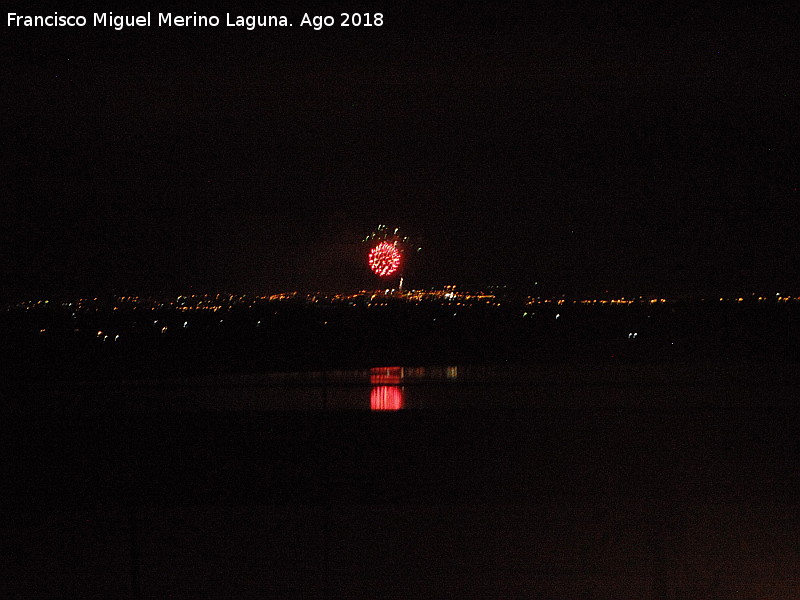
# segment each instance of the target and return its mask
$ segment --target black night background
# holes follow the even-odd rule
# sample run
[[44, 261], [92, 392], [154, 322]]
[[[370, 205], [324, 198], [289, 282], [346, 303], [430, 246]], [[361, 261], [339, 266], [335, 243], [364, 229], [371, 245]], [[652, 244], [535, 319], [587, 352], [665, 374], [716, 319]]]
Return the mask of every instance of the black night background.
[[[797, 370], [800, 336], [798, 7], [791, 3], [725, 5], [681, 10], [664, 5], [400, 2], [340, 2], [86, 4], [74, 1], [5, 3], [0, 41], [0, 361], [6, 373], [0, 385], [4, 480], [0, 576], [1, 597], [544, 598], [796, 598], [800, 592]], [[93, 12], [218, 15], [218, 27], [92, 27]], [[383, 224], [408, 236], [399, 272], [380, 278], [369, 268], [367, 236]], [[86, 27], [27, 27], [8, 15], [54, 15], [86, 15]], [[286, 15], [293, 27], [227, 27], [226, 15]], [[302, 14], [334, 16], [332, 27], [301, 27]], [[373, 25], [341, 27], [341, 13], [357, 12]]]
[[[796, 11], [773, 6], [686, 12], [616, 7], [533, 10], [518, 4], [461, 9], [443, 5], [387, 5], [391, 23], [383, 27], [323, 30], [207, 28], [5, 28], [3, 38], [3, 241], [3, 296], [8, 300], [45, 296], [202, 291], [245, 293], [355, 289], [369, 283], [353, 244], [378, 223], [391, 222], [425, 240], [415, 276], [419, 286], [497, 284], [529, 289], [536, 280], [560, 293], [703, 294], [797, 291], [798, 164], [794, 26]], [[77, 3], [60, 3], [61, 14], [90, 12]], [[305, 11], [291, 4], [272, 4], [274, 13]]]

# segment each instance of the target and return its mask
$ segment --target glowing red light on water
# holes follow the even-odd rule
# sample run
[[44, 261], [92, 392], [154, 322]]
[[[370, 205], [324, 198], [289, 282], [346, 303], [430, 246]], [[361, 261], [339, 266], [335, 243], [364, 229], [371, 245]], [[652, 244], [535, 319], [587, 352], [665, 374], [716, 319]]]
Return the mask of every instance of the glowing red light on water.
[[371, 409], [375, 411], [386, 410], [399, 410], [403, 408], [403, 389], [400, 385], [403, 379], [403, 371], [402, 367], [381, 367], [370, 369], [370, 381], [373, 385], [370, 396], [370, 401]]
[[370, 251], [368, 260], [370, 268], [379, 276], [384, 277], [389, 276], [396, 272], [400, 265], [402, 255], [400, 251], [394, 244], [383, 241], [374, 246]]
[[403, 408], [403, 389], [398, 386], [390, 385], [388, 386], [376, 386], [371, 389], [370, 400], [371, 411], [388, 411], [399, 410]]
[[403, 367], [375, 367], [370, 370], [370, 382], [374, 385], [399, 384], [402, 382], [403, 376]]

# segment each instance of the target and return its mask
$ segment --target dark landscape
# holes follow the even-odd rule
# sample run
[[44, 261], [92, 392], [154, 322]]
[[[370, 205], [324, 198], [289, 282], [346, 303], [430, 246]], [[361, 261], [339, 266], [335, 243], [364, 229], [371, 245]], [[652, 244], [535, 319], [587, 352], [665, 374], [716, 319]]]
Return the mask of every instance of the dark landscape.
[[386, 365], [517, 364], [548, 362], [654, 362], [750, 359], [782, 362], [798, 360], [800, 299], [787, 296], [757, 296], [704, 299], [546, 299], [481, 292], [428, 291], [406, 293], [362, 292], [329, 296], [292, 293], [271, 298], [225, 295], [167, 298], [120, 298], [25, 302], [7, 306], [0, 318], [4, 339], [2, 362], [9, 367], [8, 381], [31, 379], [96, 380], [163, 375], [367, 368]]
[[[787, 301], [643, 302], [624, 306], [549, 302], [532, 308], [508, 301], [457, 309], [442, 301], [419, 304], [381, 296], [373, 307], [294, 299], [234, 306], [205, 315], [161, 307], [121, 313], [112, 306], [94, 307], [74, 319], [68, 307], [6, 310], [6, 363], [15, 365], [3, 385], [3, 470], [6, 481], [3, 597], [193, 597], [360, 598], [498, 597], [509, 598], [792, 598], [798, 591], [798, 441], [796, 303]], [[124, 345], [98, 339], [97, 329], [129, 338]]]

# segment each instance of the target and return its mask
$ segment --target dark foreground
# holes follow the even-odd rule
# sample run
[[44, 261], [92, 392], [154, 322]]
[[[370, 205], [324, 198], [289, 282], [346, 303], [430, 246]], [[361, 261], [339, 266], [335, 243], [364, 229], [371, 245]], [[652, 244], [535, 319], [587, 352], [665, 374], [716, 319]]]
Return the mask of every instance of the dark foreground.
[[545, 402], [502, 402], [503, 394], [520, 394], [515, 387], [470, 387], [472, 396], [485, 395], [484, 407], [447, 405], [390, 412], [355, 410], [245, 410], [159, 409], [141, 405], [127, 392], [69, 402], [20, 405], [7, 390], [3, 419], [2, 465], [6, 487], [2, 528], [0, 597], [289, 598], [671, 598], [786, 599], [800, 596], [800, 504], [797, 493], [799, 415], [791, 386], [753, 379], [749, 385], [717, 395], [705, 384], [655, 386], [632, 375], [622, 387], [606, 382], [597, 387], [593, 403], [575, 401], [574, 390], [551, 384]]

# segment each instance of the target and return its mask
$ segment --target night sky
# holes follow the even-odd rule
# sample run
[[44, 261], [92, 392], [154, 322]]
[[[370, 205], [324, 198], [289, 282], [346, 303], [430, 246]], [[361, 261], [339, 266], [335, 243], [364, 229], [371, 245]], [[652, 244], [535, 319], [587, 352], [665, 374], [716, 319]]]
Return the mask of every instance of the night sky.
[[[554, 294], [701, 294], [798, 291], [798, 230], [800, 193], [797, 43], [800, 19], [791, 4], [682, 13], [668, 7], [642, 9], [579, 7], [534, 11], [522, 3], [468, 10], [443, 3], [370, 3], [385, 16], [384, 27], [314, 30], [297, 27], [304, 12], [316, 12], [314, 3], [180, 4], [180, 8], [223, 17], [218, 28], [8, 28], [5, 14], [87, 14], [99, 9], [122, 14], [177, 10], [178, 4], [158, 3], [87, 7], [83, 2], [37, 3], [5, 4], [0, 42], [3, 61], [0, 124], [2, 146], [0, 299], [131, 293], [330, 291], [380, 286], [365, 265], [362, 238], [381, 222], [400, 229], [424, 247], [407, 270], [409, 287], [508, 285], [527, 293], [535, 288]], [[295, 27], [250, 30], [224, 27], [224, 13], [288, 15]], [[318, 15], [365, 9], [361, 4], [337, 3]]]

